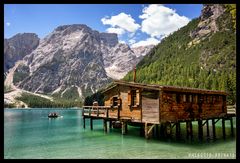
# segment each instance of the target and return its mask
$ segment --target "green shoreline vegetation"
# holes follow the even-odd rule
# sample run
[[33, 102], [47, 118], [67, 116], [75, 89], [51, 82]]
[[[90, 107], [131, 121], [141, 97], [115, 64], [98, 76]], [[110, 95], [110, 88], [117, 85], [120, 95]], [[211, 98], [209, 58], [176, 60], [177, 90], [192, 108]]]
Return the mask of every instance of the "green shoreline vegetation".
[[79, 100], [73, 99], [68, 99], [58, 98], [54, 97], [52, 102], [51, 100], [45, 98], [34, 95], [32, 95], [28, 93], [23, 93], [21, 97], [17, 97], [16, 99], [22, 101], [28, 105], [28, 107], [33, 108], [57, 108], [55, 107], [60, 108], [58, 107], [62, 108], [77, 107], [81, 107], [82, 105], [82, 103], [80, 99]]

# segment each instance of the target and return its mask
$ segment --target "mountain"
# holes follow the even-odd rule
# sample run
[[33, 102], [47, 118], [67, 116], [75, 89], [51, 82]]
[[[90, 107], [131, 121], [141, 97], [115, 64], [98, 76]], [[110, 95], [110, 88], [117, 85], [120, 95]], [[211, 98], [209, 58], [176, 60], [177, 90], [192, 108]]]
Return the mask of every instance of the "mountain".
[[[128, 45], [119, 43], [118, 40], [117, 34], [111, 33], [100, 33], [83, 24], [75, 24], [71, 25], [65, 25], [57, 27], [54, 31], [44, 38], [40, 42], [36, 49], [17, 62], [13, 68], [9, 70], [10, 72], [6, 79], [5, 84], [10, 86], [12, 82], [18, 88], [35, 93], [45, 94], [67, 99], [81, 99], [95, 92], [112, 81], [112, 78], [121, 78], [139, 62], [142, 55], [134, 53]], [[112, 74], [114, 74], [119, 73], [117, 77]], [[148, 52], [143, 50], [140, 52]]]
[[[204, 4], [200, 17], [193, 20], [183, 27], [162, 40], [157, 46], [137, 64], [137, 77], [136, 82], [145, 83], [190, 87], [217, 90], [226, 90], [229, 94], [227, 99], [229, 104], [234, 104], [236, 101], [236, 32], [235, 25], [236, 21], [234, 15], [236, 15], [236, 6], [232, 5], [214, 4]], [[124, 78], [124, 80], [131, 81], [133, 80], [133, 72], [129, 72]]]
[[128, 72], [132, 70], [137, 63], [153, 48], [153, 45], [136, 47], [137, 48], [131, 48], [126, 44], [118, 43], [113, 47], [103, 46], [102, 49], [103, 53], [103, 57], [105, 68], [107, 75], [108, 76], [114, 79], [122, 79]]
[[6, 72], [11, 68], [13, 67], [16, 61], [20, 60], [28, 54], [30, 54], [38, 45], [40, 40], [36, 34], [32, 33], [25, 33], [21, 34], [18, 34], [9, 39], [4, 39], [4, 72]]

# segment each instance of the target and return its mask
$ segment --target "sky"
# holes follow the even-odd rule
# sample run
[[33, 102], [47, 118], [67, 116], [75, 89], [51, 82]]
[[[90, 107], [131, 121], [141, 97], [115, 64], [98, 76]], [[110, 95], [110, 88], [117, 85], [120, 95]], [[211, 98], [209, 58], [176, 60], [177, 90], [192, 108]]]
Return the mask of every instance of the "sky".
[[162, 39], [185, 25], [194, 18], [200, 17], [202, 6], [201, 4], [4, 4], [4, 38], [9, 38], [19, 33], [36, 33], [41, 39], [48, 35], [56, 28], [61, 25], [78, 24], [85, 24], [91, 28], [100, 32], [117, 33], [119, 41], [128, 44], [132, 47], [154, 44], [155, 45], [161, 41]]

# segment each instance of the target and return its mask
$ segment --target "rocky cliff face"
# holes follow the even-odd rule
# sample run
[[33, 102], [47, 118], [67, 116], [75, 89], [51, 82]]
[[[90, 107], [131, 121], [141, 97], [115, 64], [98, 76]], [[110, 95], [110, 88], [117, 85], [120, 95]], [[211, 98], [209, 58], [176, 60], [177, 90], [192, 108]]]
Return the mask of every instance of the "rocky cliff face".
[[39, 43], [39, 39], [37, 35], [33, 33], [25, 33], [21, 34], [18, 34], [9, 39], [4, 39], [4, 72], [6, 72], [11, 68], [13, 67], [16, 61], [20, 60], [25, 56], [28, 54], [29, 54], [37, 47]]
[[215, 33], [218, 31], [219, 31], [219, 27], [217, 24], [217, 19], [224, 13], [225, 9], [221, 4], [213, 4], [211, 5], [204, 5], [202, 10], [201, 13], [200, 20], [198, 26], [195, 30], [190, 33], [190, 37], [193, 38], [193, 41], [189, 43], [189, 46], [193, 45], [191, 44], [196, 44], [208, 37], [210, 34]]
[[117, 45], [111, 48], [109, 48], [103, 47], [103, 57], [106, 71], [108, 76], [114, 79], [122, 79], [127, 73], [133, 69], [136, 64], [154, 47], [152, 46], [154, 45], [142, 47], [144, 46], [134, 48], [130, 48], [128, 45], [119, 43]]
[[18, 66], [15, 71], [13, 80], [14, 84], [21, 88], [32, 92], [39, 93], [52, 94], [64, 97], [74, 92], [80, 96], [78, 97], [84, 97], [95, 92], [101, 88], [106, 86], [111, 80], [110, 77], [118, 79], [124, 76], [138, 62], [141, 55], [136, 55], [128, 45], [118, 43], [118, 39], [116, 34], [100, 33], [92, 29], [85, 25], [79, 24], [67, 25], [57, 27], [54, 31], [42, 40], [40, 42], [39, 46], [30, 54], [24, 57], [23, 61]]

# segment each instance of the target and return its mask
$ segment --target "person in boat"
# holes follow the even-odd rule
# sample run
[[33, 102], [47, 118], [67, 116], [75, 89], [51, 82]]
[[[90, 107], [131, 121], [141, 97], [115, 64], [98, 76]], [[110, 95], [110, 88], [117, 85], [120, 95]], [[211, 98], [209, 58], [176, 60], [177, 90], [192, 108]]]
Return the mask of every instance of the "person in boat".
[[58, 117], [58, 114], [55, 112], [51, 113], [50, 112], [48, 116], [51, 117]]

